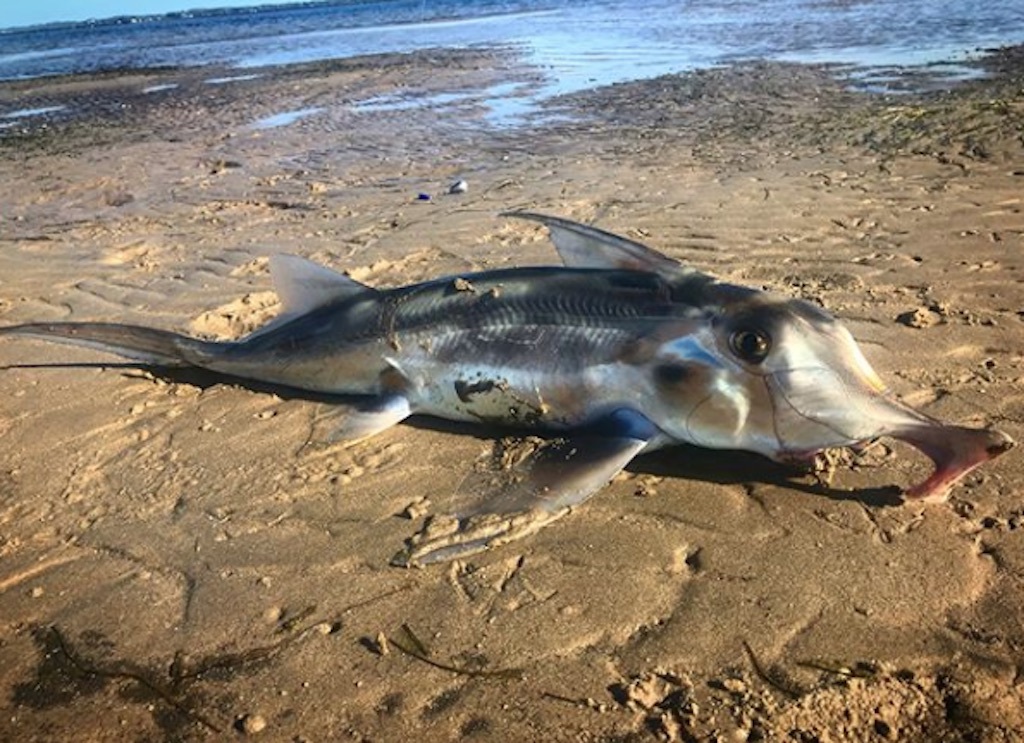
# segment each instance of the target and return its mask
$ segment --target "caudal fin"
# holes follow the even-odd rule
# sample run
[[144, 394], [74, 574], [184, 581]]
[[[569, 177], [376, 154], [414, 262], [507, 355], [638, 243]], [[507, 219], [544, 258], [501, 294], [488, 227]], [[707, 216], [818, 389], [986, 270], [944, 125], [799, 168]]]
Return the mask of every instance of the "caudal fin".
[[110, 352], [151, 365], [165, 367], [179, 367], [204, 366], [204, 360], [212, 355], [219, 344], [195, 339], [168, 331], [138, 326], [109, 323], [32, 323], [0, 328], [0, 335], [20, 335], [36, 337], [59, 342], [91, 347]]

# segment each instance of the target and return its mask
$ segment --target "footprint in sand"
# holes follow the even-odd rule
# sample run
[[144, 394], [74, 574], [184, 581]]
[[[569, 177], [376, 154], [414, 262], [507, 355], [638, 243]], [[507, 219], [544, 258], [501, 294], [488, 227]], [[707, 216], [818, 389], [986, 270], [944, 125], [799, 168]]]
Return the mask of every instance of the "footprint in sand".
[[406, 447], [400, 443], [395, 442], [381, 446], [377, 445], [364, 452], [358, 452], [353, 458], [353, 463], [339, 474], [337, 474], [335, 481], [339, 484], [345, 484], [365, 474], [377, 474], [392, 467], [402, 460], [402, 453]]
[[378, 474], [402, 462], [406, 445], [398, 442], [385, 443], [381, 441], [368, 440], [364, 443], [348, 444], [341, 442], [334, 444], [320, 445], [315, 442], [303, 450], [303, 455], [295, 473], [303, 482], [315, 483], [327, 481], [340, 485], [345, 485], [367, 474]]
[[924, 409], [938, 401], [948, 393], [944, 390], [931, 388], [927, 388], [901, 395], [902, 402], [916, 409]]
[[100, 260], [103, 265], [116, 266], [130, 265], [135, 268], [149, 272], [154, 270], [161, 265], [156, 255], [160, 249], [141, 241], [111, 250]]
[[229, 275], [232, 277], [246, 277], [267, 275], [269, 272], [269, 257], [258, 257], [239, 266], [231, 270]]

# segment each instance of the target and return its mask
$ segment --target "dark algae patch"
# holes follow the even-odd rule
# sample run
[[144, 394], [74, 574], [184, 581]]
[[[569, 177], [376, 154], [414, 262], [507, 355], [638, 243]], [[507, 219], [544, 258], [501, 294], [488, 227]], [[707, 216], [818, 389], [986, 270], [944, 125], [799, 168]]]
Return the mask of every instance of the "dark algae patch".
[[38, 626], [30, 634], [40, 656], [34, 678], [13, 685], [13, 704], [41, 711], [64, 708], [83, 699], [112, 692], [123, 701], [149, 709], [154, 722], [170, 740], [180, 740], [182, 734], [197, 727], [218, 735], [231, 726], [230, 710], [232, 699], [203, 686], [210, 683], [224, 684], [265, 671], [282, 653], [315, 634], [334, 634], [339, 623], [329, 625], [330, 631], [321, 633], [319, 624], [297, 630], [294, 623], [282, 623], [276, 634], [285, 636], [270, 644], [233, 652], [214, 653], [191, 659], [181, 650], [166, 663], [144, 664], [118, 656], [116, 646], [100, 633], [89, 631], [73, 642], [58, 626]]

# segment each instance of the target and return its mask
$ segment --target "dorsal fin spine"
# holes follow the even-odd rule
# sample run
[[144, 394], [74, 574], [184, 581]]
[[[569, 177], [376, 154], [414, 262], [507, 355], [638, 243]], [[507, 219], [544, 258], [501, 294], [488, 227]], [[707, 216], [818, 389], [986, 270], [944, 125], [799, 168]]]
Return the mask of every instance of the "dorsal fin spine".
[[600, 229], [562, 218], [524, 211], [520, 212], [505, 212], [502, 216], [525, 219], [539, 222], [547, 227], [555, 247], [566, 266], [577, 268], [620, 269], [647, 271], [669, 276], [697, 273], [693, 269], [683, 266], [675, 260], [642, 244]]

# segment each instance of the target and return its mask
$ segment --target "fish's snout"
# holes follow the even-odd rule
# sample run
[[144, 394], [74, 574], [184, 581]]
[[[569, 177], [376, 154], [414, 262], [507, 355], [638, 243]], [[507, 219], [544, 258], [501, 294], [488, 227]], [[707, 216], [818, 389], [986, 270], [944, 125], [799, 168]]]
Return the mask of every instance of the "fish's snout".
[[997, 430], [993, 430], [993, 434], [998, 434], [999, 439], [988, 446], [987, 451], [991, 459], [1001, 455], [1011, 450], [1016, 446], [1016, 442], [1009, 435]]
[[923, 482], [908, 489], [905, 493], [907, 500], [928, 501], [945, 501], [953, 485], [979, 466], [1006, 453], [1016, 446], [1014, 439], [1004, 432], [994, 428], [978, 429], [943, 424], [935, 421], [892, 432], [892, 436], [913, 446], [934, 462], [934, 473]]
[[775, 400], [775, 430], [782, 445], [783, 459], [790, 460], [831, 446], [849, 446], [883, 436], [887, 436], [903, 441], [923, 453], [934, 464], [934, 470], [924, 481], [904, 490], [906, 500], [936, 502], [946, 501], [953, 486], [973, 470], [1013, 449], [1017, 443], [1006, 433], [994, 428], [972, 428], [944, 423], [914, 409], [870, 385], [862, 383], [861, 374], [838, 374], [834, 369], [818, 367], [777, 372], [768, 381]]

